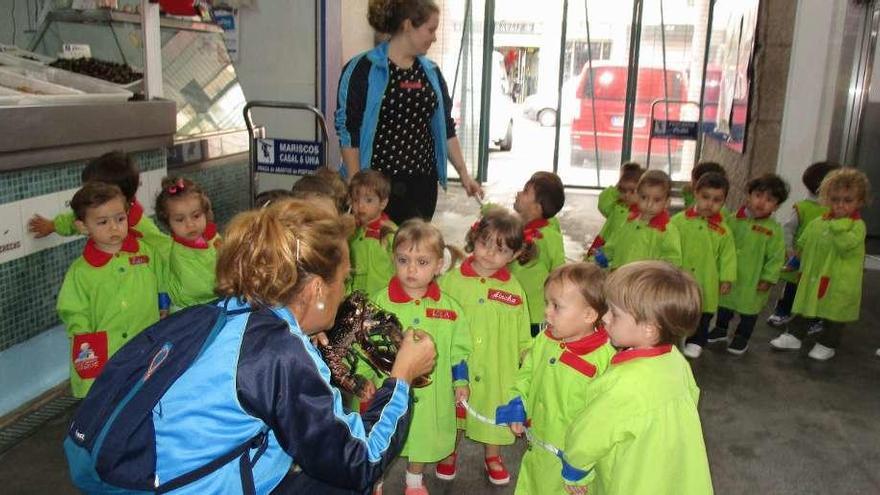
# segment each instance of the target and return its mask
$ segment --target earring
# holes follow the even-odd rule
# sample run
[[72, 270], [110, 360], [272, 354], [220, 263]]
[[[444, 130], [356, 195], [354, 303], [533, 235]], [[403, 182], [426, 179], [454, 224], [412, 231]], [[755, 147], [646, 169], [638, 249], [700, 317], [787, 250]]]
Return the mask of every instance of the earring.
[[323, 311], [325, 309], [325, 305], [323, 301], [318, 301], [316, 304], [316, 306], [319, 311]]

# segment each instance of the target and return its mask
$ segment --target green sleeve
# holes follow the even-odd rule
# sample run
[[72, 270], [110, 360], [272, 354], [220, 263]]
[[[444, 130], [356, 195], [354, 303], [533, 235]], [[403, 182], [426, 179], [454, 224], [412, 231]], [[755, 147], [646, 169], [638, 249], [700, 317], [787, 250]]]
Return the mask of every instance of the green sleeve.
[[678, 267], [682, 267], [681, 238], [678, 228], [670, 222], [666, 227], [666, 231], [662, 238], [660, 259], [666, 261]]
[[528, 392], [530, 391], [532, 376], [534, 357], [537, 350], [539, 336], [535, 338], [535, 344], [529, 352], [525, 356], [517, 373], [514, 386], [514, 396], [520, 396], [526, 407], [528, 407]]
[[832, 238], [834, 247], [840, 254], [844, 254], [859, 247], [865, 242], [866, 234], [865, 222], [861, 221], [856, 221], [846, 218], [836, 219], [830, 221], [830, 229], [833, 234]]
[[549, 272], [565, 263], [565, 259], [564, 246], [563, 240], [561, 234], [558, 238], [558, 244], [551, 247], [553, 248], [548, 250], [551, 257], [550, 261], [551, 263]]
[[[452, 366], [456, 365], [462, 361], [467, 361], [472, 349], [471, 335], [462, 308], [457, 305], [453, 308], [457, 312], [458, 316], [452, 338], [452, 343], [450, 353]], [[460, 386], [467, 385], [468, 380], [455, 380], [453, 386]]]
[[598, 198], [598, 208], [603, 217], [607, 218], [611, 212], [614, 205], [618, 202], [619, 196], [619, 192], [616, 186], [611, 186], [604, 189], [600, 194]]
[[783, 234], [779, 225], [775, 224], [773, 230], [773, 234], [767, 247], [767, 254], [765, 258], [765, 262], [759, 280], [775, 284], [779, 279], [782, 267], [785, 262], [785, 243]]
[[95, 323], [89, 320], [89, 303], [86, 290], [82, 285], [81, 275], [74, 264], [66, 273], [57, 301], [57, 310], [60, 318], [64, 324], [68, 335], [71, 337], [78, 334], [90, 333], [95, 331]]
[[724, 224], [726, 232], [722, 237], [720, 241], [719, 254], [719, 282], [735, 282], [737, 270], [736, 261], [736, 250], [732, 233], [728, 225]]
[[522, 309], [517, 320], [519, 352], [520, 357], [532, 347], [534, 343], [534, 339], [531, 334], [531, 325], [530, 316], [524, 291], [521, 292], [523, 298]]
[[75, 221], [75, 214], [71, 211], [57, 214], [53, 220], [53, 222], [55, 231], [58, 235], [67, 237], [79, 234], [74, 223]]

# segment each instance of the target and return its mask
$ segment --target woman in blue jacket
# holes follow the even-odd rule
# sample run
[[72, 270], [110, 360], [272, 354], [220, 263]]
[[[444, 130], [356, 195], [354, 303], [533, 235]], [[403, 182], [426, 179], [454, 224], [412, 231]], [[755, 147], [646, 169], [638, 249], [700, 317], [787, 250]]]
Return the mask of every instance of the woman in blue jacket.
[[310, 339], [331, 326], [344, 293], [344, 282], [350, 269], [347, 239], [353, 229], [351, 219], [298, 200], [284, 200], [269, 207], [240, 214], [228, 226], [217, 264], [217, 290], [230, 310], [247, 306], [253, 310], [230, 318], [206, 352], [170, 387], [153, 413], [156, 439], [156, 479], [171, 480], [204, 464], [266, 430], [268, 441], [250, 453], [250, 463], [234, 461], [173, 493], [366, 493], [402, 448], [409, 422], [410, 380], [430, 371], [434, 362], [434, 349], [430, 339], [415, 339], [410, 331], [399, 352], [389, 379], [377, 390], [369, 410], [362, 415], [344, 412], [339, 391], [330, 384], [330, 372]]
[[430, 221], [434, 213], [437, 200], [437, 181], [445, 189], [447, 181], [447, 159], [454, 166], [468, 195], [482, 197], [482, 187], [468, 174], [451, 114], [452, 104], [445, 81], [438, 66], [425, 56], [436, 37], [436, 30], [439, 24], [439, 9], [433, 0], [369, 0], [368, 22], [377, 32], [390, 35], [390, 39], [350, 60], [344, 68], [340, 79], [335, 123], [348, 178], [363, 169], [371, 168], [382, 172], [391, 181], [391, 192], [386, 210], [391, 220], [398, 224], [415, 216]]

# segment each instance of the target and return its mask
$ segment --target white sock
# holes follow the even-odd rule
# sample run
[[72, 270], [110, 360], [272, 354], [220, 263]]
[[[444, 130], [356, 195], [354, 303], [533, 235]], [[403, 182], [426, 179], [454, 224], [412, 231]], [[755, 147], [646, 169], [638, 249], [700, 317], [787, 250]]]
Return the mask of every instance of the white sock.
[[409, 488], [416, 488], [422, 486], [423, 477], [421, 473], [417, 474], [410, 473], [409, 471], [406, 471], [406, 486]]

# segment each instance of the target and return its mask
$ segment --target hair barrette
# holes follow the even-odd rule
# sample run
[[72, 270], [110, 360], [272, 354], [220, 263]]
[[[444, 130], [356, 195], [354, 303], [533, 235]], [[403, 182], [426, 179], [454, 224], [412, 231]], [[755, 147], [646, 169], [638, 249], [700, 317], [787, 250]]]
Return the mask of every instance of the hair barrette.
[[175, 184], [167, 188], [167, 192], [172, 195], [174, 195], [180, 192], [183, 192], [185, 188], [185, 184], [182, 178], [179, 178]]

